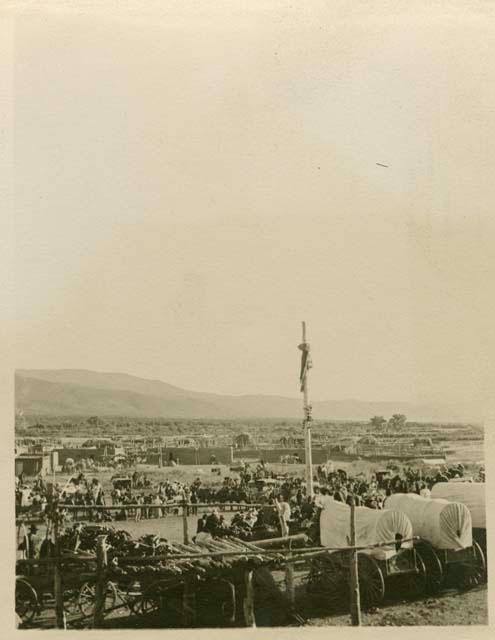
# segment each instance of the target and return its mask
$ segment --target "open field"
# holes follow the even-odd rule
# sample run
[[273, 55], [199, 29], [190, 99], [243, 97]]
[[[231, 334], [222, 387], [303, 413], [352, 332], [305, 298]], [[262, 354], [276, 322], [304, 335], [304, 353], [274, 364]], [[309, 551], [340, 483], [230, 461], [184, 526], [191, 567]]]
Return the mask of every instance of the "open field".
[[[154, 534], [173, 542], [183, 542], [183, 518], [180, 516], [171, 515], [161, 518], [143, 519], [137, 522], [133, 519], [115, 521], [102, 524], [107, 524], [117, 529], [127, 530], [135, 538], [148, 534]], [[197, 521], [198, 517], [191, 514], [188, 518], [188, 531], [190, 537], [196, 533]], [[46, 531], [46, 525], [40, 523], [38, 527], [40, 533], [44, 538]], [[225, 520], [229, 521], [232, 516], [228, 513], [224, 513]], [[20, 532], [18, 532], [18, 545], [23, 540]]]

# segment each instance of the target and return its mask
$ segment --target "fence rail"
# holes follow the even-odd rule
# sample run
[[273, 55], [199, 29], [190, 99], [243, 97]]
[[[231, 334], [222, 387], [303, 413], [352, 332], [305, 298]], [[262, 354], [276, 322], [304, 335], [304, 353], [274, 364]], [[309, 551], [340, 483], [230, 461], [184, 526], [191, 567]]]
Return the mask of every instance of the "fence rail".
[[[258, 550], [218, 551], [198, 551], [194, 553], [180, 553], [172, 552], [165, 554], [132, 556], [121, 554], [112, 555], [112, 558], [121, 558], [128, 562], [160, 562], [164, 560], [172, 560], [226, 556], [239, 556], [282, 555], [290, 554], [295, 561], [296, 556], [304, 557], [306, 555], [323, 554], [335, 551], [347, 552], [360, 551], [393, 546], [397, 545], [397, 539], [365, 546], [359, 545], [340, 547], [312, 546], [300, 549], [286, 548], [267, 549], [263, 547]], [[18, 559], [18, 563], [27, 565], [52, 564], [56, 562], [55, 558], [45, 558], [43, 559]], [[89, 560], [96, 560], [96, 554], [87, 554], [79, 558], [73, 554], [69, 556], [61, 556], [60, 561], [69, 560], [79, 560], [83, 562]], [[418, 536], [401, 540], [401, 546], [405, 543], [420, 540]], [[259, 541], [249, 541], [254, 545], [271, 541], [271, 539]], [[290, 543], [290, 538], [285, 539]]]
[[[271, 508], [275, 510], [276, 506], [265, 503], [223, 502], [204, 502], [200, 503], [182, 502], [175, 502], [173, 503], [165, 503], [160, 505], [135, 503], [130, 504], [94, 505], [76, 505], [59, 503], [58, 509], [74, 512], [76, 512], [76, 518], [79, 513], [114, 511], [123, 512], [141, 510], [147, 510], [168, 512], [174, 509], [186, 509], [186, 515], [196, 515], [195, 511], [198, 509], [207, 509], [216, 508], [221, 511], [225, 511], [236, 512], [253, 508]], [[24, 524], [39, 523], [45, 516], [49, 515], [50, 508], [45, 511], [40, 510], [23, 513], [17, 513], [16, 518], [16, 526]], [[177, 515], [180, 517], [185, 514], [173, 514], [168, 513], [167, 515]]]
[[276, 508], [275, 505], [270, 505], [266, 503], [223, 502], [211, 502], [201, 503], [179, 502], [173, 503], [164, 503], [160, 505], [156, 504], [140, 503], [125, 504], [103, 505], [98, 504], [92, 505], [76, 505], [60, 503], [58, 507], [61, 510], [115, 510], [143, 508], [148, 509], [164, 509], [182, 507], [191, 508], [234, 507], [247, 509], [265, 507]]

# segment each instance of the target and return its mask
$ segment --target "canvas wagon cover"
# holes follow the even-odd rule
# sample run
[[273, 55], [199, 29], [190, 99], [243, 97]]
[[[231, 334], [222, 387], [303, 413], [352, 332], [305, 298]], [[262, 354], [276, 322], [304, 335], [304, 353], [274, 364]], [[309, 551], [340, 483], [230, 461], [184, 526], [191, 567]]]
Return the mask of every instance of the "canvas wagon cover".
[[[412, 526], [407, 516], [403, 513], [393, 510], [377, 510], [364, 507], [355, 507], [356, 545], [363, 546], [384, 542], [391, 542], [395, 540], [398, 533], [404, 540], [412, 537]], [[322, 509], [320, 516], [320, 539], [323, 546], [330, 547], [343, 548], [350, 545], [350, 506], [329, 498], [321, 503]], [[402, 546], [410, 547], [413, 542], [407, 542]]]
[[472, 526], [476, 528], [486, 528], [485, 486], [485, 483], [465, 482], [460, 483], [442, 482], [434, 485], [431, 491], [431, 496], [435, 498], [441, 498], [453, 502], [458, 502], [465, 505], [471, 513], [472, 522]]
[[472, 522], [470, 512], [463, 504], [436, 498], [426, 498], [413, 494], [394, 494], [386, 499], [385, 505], [389, 508], [396, 509], [406, 514], [412, 523], [414, 534], [428, 541], [435, 547], [439, 549], [462, 549], [472, 546]]

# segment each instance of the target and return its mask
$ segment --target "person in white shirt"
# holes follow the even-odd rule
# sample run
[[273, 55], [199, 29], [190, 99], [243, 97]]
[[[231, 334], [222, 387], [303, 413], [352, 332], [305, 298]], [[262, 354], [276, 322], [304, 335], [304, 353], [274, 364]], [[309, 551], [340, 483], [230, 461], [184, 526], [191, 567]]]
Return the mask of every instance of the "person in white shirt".
[[[157, 493], [154, 498], [153, 503], [155, 506], [159, 507], [163, 504], [159, 494]], [[162, 517], [163, 513], [161, 508], [157, 508], [152, 510], [153, 515], [157, 518]]]
[[333, 497], [329, 495], [328, 490], [324, 487], [321, 491], [320, 493], [316, 494], [314, 504], [315, 502], [315, 506], [319, 508], [324, 509], [326, 504], [327, 504], [334, 501]]
[[279, 518], [283, 537], [287, 537], [289, 534], [289, 523], [291, 516], [291, 509], [289, 503], [284, 500], [282, 495], [278, 495], [278, 499], [279, 500], [275, 499], [275, 504], [277, 508]]
[[420, 490], [420, 494], [419, 495], [424, 498], [430, 498], [431, 496], [431, 492], [424, 483], [423, 484]]

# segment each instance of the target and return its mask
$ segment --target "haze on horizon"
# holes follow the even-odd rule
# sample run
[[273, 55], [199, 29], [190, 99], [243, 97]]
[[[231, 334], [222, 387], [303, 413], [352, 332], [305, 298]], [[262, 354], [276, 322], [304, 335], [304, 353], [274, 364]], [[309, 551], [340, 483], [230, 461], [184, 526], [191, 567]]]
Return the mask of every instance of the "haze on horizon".
[[307, 321], [314, 364], [311, 376], [312, 398], [482, 404], [487, 393], [491, 287], [489, 275], [495, 266], [493, 231], [493, 140], [495, 136], [495, 32], [488, 17], [493, 8], [479, 4], [467, 12], [460, 2], [430, 7], [423, 3], [312, 2], [305, 7], [282, 2], [251, 2], [246, 9], [214, 3], [199, 12], [196, 3], [133, 4], [109, 14], [89, 6], [80, 14], [46, 1], [44, 11], [31, 7], [17, 18], [15, 64], [16, 295], [16, 367], [21, 368], [77, 368], [128, 373], [189, 389], [224, 394], [297, 395], [301, 320]]

